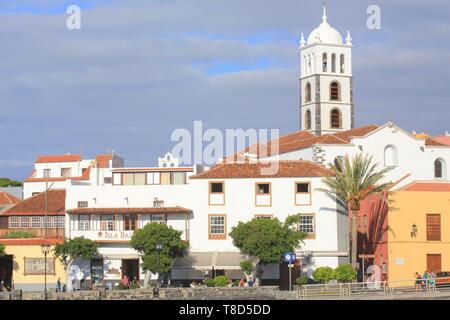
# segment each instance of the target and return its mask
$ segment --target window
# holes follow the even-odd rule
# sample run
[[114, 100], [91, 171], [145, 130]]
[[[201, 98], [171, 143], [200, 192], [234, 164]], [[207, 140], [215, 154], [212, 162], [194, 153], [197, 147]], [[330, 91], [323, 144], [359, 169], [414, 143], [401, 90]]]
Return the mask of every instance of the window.
[[157, 214], [153, 215], [150, 215], [150, 219], [151, 223], [166, 224], [167, 222], [167, 216], [162, 214]]
[[172, 172], [172, 184], [177, 185], [185, 184], [186, 182], [186, 173], [184, 172]]
[[339, 110], [337, 109], [333, 109], [331, 112], [331, 128], [337, 129], [341, 128], [341, 115]]
[[114, 215], [100, 215], [100, 229], [103, 231], [114, 231], [114, 221], [115, 223]]
[[345, 71], [345, 58], [344, 54], [341, 54], [340, 59], [340, 73], [344, 73]]
[[122, 176], [122, 184], [125, 185], [145, 185], [146, 179], [146, 173], [123, 173]]
[[31, 221], [30, 217], [21, 217], [20, 222], [20, 228], [22, 228], [26, 229], [31, 228]]
[[53, 218], [55, 219], [54, 222], [55, 228], [64, 228], [64, 218], [66, 217], [62, 216], [57, 216]]
[[305, 102], [311, 102], [311, 84], [308, 82], [305, 87]]
[[441, 215], [439, 214], [427, 214], [427, 241], [441, 241]]
[[72, 169], [70, 168], [61, 168], [61, 177], [71, 177], [72, 174], [71, 173]]
[[104, 183], [107, 184], [112, 184], [112, 177], [104, 177]]
[[40, 194], [40, 192], [33, 192], [32, 195], [32, 197], [34, 197]]
[[442, 179], [445, 178], [444, 171], [445, 173], [445, 164], [444, 160], [440, 159], [437, 159], [434, 164], [434, 177], [438, 179]]
[[338, 171], [342, 171], [342, 167], [344, 163], [344, 157], [340, 156], [336, 157], [334, 161], [334, 165]]
[[328, 68], [327, 70], [327, 55], [325, 52], [323, 55], [323, 72], [327, 72]]
[[336, 73], [336, 54], [332, 54], [332, 73]]
[[44, 169], [44, 178], [50, 178], [51, 176], [51, 170], [49, 169]]
[[31, 227], [34, 228], [42, 228], [43, 222], [43, 218], [41, 217], [32, 217]]
[[43, 227], [46, 228], [52, 228], [54, 227], [53, 218], [50, 216], [44, 216], [43, 219]]
[[398, 163], [397, 154], [397, 150], [395, 146], [389, 145], [385, 148], [384, 155], [384, 163], [385, 167], [396, 167]]
[[222, 194], [224, 189], [224, 184], [223, 182], [217, 183], [210, 183], [210, 193], [216, 193]]
[[268, 183], [258, 183], [257, 186], [257, 194], [260, 195], [270, 195], [270, 184]]
[[301, 214], [300, 216], [299, 231], [303, 232], [309, 235], [314, 235], [315, 231], [315, 219], [314, 214]]
[[333, 101], [339, 101], [340, 99], [340, 86], [338, 82], [336, 81], [332, 81], [330, 85], [330, 100]]
[[310, 183], [296, 183], [296, 193], [309, 193], [310, 191]]
[[78, 208], [87, 208], [88, 206], [88, 201], [78, 201]]
[[209, 239], [226, 239], [226, 216], [224, 215], [210, 215], [209, 218]]
[[311, 111], [309, 110], [307, 110], [305, 114], [305, 124], [306, 130], [311, 130]]
[[162, 172], [160, 176], [160, 184], [163, 185], [170, 185], [171, 183], [171, 176], [170, 172]]
[[129, 231], [136, 230], [137, 218], [138, 217], [134, 214], [127, 214], [123, 216], [124, 222], [124, 229], [125, 231]]
[[20, 228], [20, 217], [9, 217], [9, 228], [11, 229]]

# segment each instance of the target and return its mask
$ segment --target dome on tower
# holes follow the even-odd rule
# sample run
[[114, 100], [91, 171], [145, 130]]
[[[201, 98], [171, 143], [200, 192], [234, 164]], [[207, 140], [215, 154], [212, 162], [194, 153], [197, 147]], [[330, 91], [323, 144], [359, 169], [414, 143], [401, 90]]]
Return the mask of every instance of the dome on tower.
[[327, 18], [326, 8], [324, 8], [324, 14], [322, 19], [323, 21], [318, 28], [312, 31], [307, 40], [307, 45], [318, 43], [332, 44], [336, 44], [343, 45], [343, 39], [340, 33], [335, 29], [328, 23]]

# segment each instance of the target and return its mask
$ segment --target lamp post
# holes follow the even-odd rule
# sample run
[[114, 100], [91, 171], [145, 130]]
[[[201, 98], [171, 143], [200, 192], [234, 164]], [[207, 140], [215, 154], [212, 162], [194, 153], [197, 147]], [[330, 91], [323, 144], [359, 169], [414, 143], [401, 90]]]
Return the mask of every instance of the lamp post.
[[[160, 271], [159, 273], [160, 257], [161, 251], [163, 247], [163, 245], [162, 244], [158, 242], [155, 247], [158, 252], [157, 269], [158, 267], [158, 279], [159, 281], [159, 277]], [[159, 282], [158, 280], [158, 284], [159, 286]]]
[[51, 248], [50, 245], [44, 242], [44, 243], [41, 244], [41, 250], [44, 255], [44, 299], [47, 300], [47, 256], [50, 251]]

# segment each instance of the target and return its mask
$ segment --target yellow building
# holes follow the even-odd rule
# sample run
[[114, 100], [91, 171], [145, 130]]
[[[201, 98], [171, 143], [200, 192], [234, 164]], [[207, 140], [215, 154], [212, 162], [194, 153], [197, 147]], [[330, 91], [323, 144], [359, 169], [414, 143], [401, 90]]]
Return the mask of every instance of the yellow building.
[[[8, 287], [12, 287], [15, 289], [21, 289], [25, 291], [44, 291], [45, 260], [41, 249], [41, 245], [44, 241], [44, 239], [0, 239], [0, 243], [5, 245], [6, 256], [0, 257], [0, 277]], [[54, 290], [59, 277], [63, 285], [65, 282], [65, 273], [64, 268], [58, 259], [53, 256], [53, 249], [55, 245], [63, 242], [63, 239], [46, 239], [46, 243], [50, 244], [51, 248], [50, 252], [47, 256], [47, 286], [48, 290]]]
[[415, 271], [422, 275], [426, 271], [431, 272], [450, 271], [450, 184], [437, 182], [415, 182], [397, 191], [390, 193], [390, 206], [387, 223], [388, 243], [388, 269], [389, 281], [396, 282], [401, 285], [412, 284], [405, 280], [414, 279]]

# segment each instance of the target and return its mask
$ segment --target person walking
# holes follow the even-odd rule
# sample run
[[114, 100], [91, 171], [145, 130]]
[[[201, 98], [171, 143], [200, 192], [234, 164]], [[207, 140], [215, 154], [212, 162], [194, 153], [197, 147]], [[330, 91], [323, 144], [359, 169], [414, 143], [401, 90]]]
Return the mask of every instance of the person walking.
[[422, 281], [422, 277], [417, 271], [415, 274], [415, 286], [416, 292], [420, 292], [421, 290]]
[[57, 292], [61, 292], [62, 290], [61, 284], [61, 280], [59, 277], [57, 280], [56, 286], [56, 290]]

